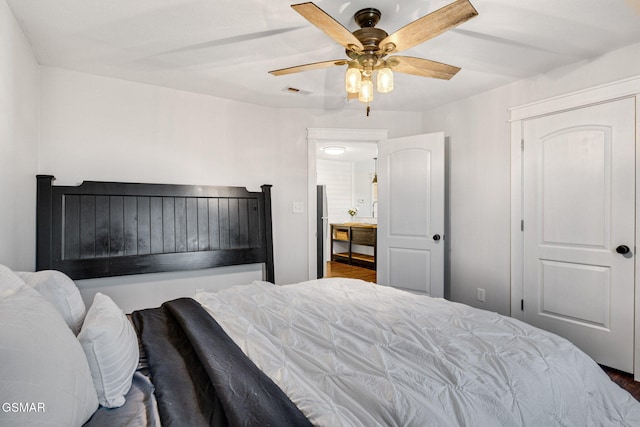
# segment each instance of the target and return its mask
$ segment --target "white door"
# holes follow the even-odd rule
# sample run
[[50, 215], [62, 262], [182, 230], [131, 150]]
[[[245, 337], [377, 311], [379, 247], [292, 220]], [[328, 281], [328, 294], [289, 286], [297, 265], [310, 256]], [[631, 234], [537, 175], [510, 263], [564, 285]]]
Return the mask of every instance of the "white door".
[[523, 123], [524, 147], [523, 157], [524, 229], [524, 321], [566, 337], [600, 363], [627, 372], [633, 372], [634, 318], [634, 295], [635, 145], [635, 100], [623, 99], [606, 103], [528, 120]]
[[434, 133], [381, 141], [378, 146], [378, 187], [379, 203], [377, 253], [377, 280], [379, 284], [425, 293], [435, 297], [444, 297], [444, 133]]

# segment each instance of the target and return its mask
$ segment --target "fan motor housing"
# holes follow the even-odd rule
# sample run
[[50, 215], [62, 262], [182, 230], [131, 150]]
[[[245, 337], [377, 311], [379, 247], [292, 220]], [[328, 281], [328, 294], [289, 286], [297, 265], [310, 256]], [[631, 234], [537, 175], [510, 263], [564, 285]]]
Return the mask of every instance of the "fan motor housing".
[[362, 44], [364, 48], [361, 53], [348, 49], [346, 50], [346, 54], [352, 59], [356, 59], [363, 54], [373, 54], [379, 52], [379, 43], [389, 35], [382, 29], [371, 27], [366, 27], [355, 31], [352, 33]]
[[362, 44], [364, 48], [361, 53], [348, 49], [346, 51], [347, 55], [353, 59], [357, 59], [364, 54], [373, 54], [379, 51], [379, 43], [388, 36], [387, 32], [381, 29], [375, 27], [381, 19], [381, 13], [378, 9], [372, 8], [366, 8], [360, 10], [354, 14], [354, 20], [360, 28], [352, 33]]
[[381, 29], [372, 27], [366, 27], [360, 29], [353, 32], [353, 34], [363, 45], [365, 50], [377, 50], [379, 42], [388, 36], [387, 32]]

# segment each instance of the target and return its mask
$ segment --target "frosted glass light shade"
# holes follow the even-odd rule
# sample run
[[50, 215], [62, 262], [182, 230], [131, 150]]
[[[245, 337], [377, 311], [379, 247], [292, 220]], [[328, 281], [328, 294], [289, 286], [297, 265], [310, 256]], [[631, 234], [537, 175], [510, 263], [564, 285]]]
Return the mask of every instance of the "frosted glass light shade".
[[324, 146], [326, 147], [322, 147], [322, 151], [327, 154], [334, 155], [340, 155], [345, 153], [346, 151], [346, 147], [342, 146]]
[[366, 78], [361, 81], [361, 87], [359, 92], [359, 96], [358, 98], [360, 102], [365, 103], [370, 103], [373, 99], [373, 84], [371, 79]]
[[348, 68], [345, 78], [345, 88], [348, 93], [358, 93], [360, 89], [361, 83], [361, 71], [357, 68]]
[[381, 69], [377, 72], [377, 91], [380, 93], [388, 93], [392, 91], [394, 87], [393, 80], [393, 74], [390, 68], [386, 67]]

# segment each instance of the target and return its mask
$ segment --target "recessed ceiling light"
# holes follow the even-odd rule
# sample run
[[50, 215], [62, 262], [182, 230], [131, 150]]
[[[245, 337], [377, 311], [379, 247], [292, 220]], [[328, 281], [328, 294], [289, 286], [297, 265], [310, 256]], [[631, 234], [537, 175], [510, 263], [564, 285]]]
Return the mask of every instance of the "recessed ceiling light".
[[340, 155], [345, 153], [346, 151], [346, 147], [342, 146], [324, 146], [326, 147], [322, 147], [322, 151], [330, 155]]

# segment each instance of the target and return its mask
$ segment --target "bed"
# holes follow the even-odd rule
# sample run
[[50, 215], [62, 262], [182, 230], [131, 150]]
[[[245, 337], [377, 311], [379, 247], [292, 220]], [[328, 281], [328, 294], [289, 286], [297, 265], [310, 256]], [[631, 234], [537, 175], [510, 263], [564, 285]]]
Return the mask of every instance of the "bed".
[[[126, 425], [421, 426], [563, 426], [640, 425], [640, 403], [610, 380], [597, 364], [567, 340], [508, 317], [440, 299], [352, 279], [322, 279], [277, 287], [267, 273], [263, 280], [211, 293], [202, 291], [193, 296], [165, 302], [161, 307], [136, 311], [127, 316], [106, 295], [98, 294], [84, 314], [72, 276], [93, 274], [80, 257], [59, 259], [41, 248], [40, 224], [47, 222], [46, 246], [61, 255], [70, 220], [65, 220], [65, 195], [78, 189], [60, 189], [40, 180], [38, 194], [45, 194], [46, 210], [38, 202], [38, 256], [54, 262], [33, 273], [16, 273], [0, 266], [0, 343], [12, 342], [12, 346], [0, 346], [0, 357], [3, 362], [1, 399], [9, 404], [0, 413], [0, 425], [33, 425], [43, 419], [53, 425]], [[135, 274], [137, 257], [150, 254], [118, 254], [118, 258], [132, 256], [131, 261], [118, 260], [96, 269], [99, 274]], [[270, 235], [270, 202], [259, 198], [254, 203], [258, 236]], [[263, 255], [249, 258], [249, 262], [272, 262], [271, 250], [255, 249]], [[237, 259], [238, 257], [199, 255], [197, 259]], [[263, 249], [269, 239], [257, 237], [255, 247]], [[230, 249], [209, 246], [204, 252]], [[221, 197], [221, 193], [212, 190], [208, 197]], [[88, 185], [93, 195], [100, 185]], [[224, 198], [237, 193], [225, 189]], [[146, 259], [144, 269], [155, 264]], [[126, 197], [150, 197], [132, 193]], [[42, 403], [46, 412], [37, 411]]]

